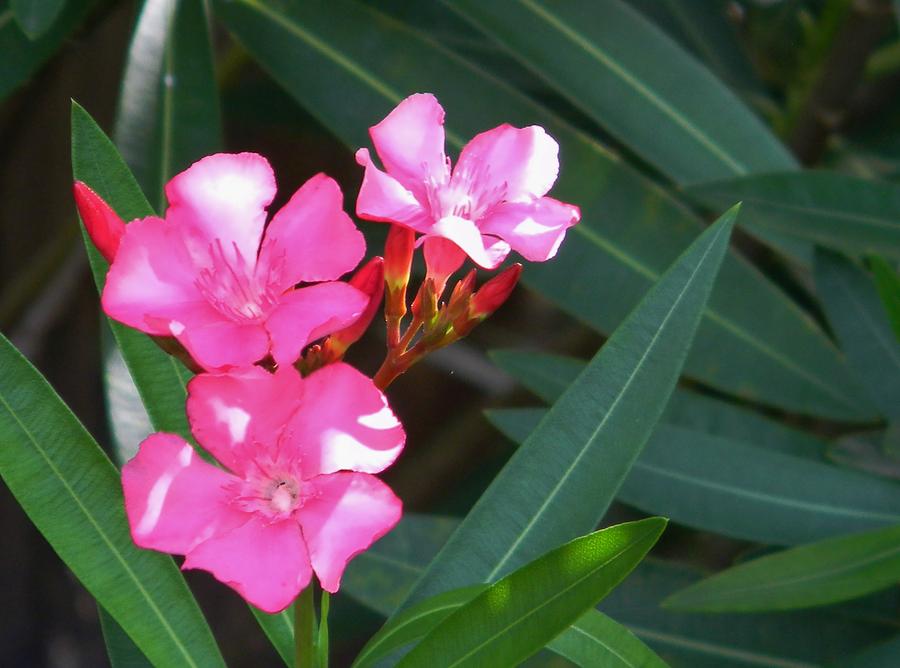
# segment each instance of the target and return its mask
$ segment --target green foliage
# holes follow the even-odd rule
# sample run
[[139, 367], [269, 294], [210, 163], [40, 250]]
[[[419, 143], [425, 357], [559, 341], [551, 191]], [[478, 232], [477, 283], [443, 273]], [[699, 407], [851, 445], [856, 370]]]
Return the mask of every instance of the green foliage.
[[164, 665], [219, 666], [224, 664], [203, 617], [170, 557], [137, 548], [132, 542], [125, 515], [118, 473], [111, 462], [39, 373], [4, 338], [0, 337], [0, 424], [0, 475], [28, 516], [75, 575], [153, 663]]
[[[564, 168], [552, 195], [564, 200], [578, 202], [584, 216], [568, 237], [555, 261], [527, 267], [524, 282], [582, 321], [604, 333], [612, 332], [702, 228], [696, 218], [637, 172], [547, 108], [542, 107], [477, 66], [444, 49], [415, 30], [368, 6], [351, 0], [278, 4], [242, 0], [214, 3], [217, 14], [236, 37], [279, 84], [351, 149], [367, 145], [366, 128], [412, 91], [431, 90], [445, 103], [448, 144], [457, 151], [468, 137], [500, 123], [519, 125], [542, 124], [559, 141]], [[728, 392], [814, 414], [853, 419], [873, 418], [871, 409], [850, 391], [842, 361], [811, 321], [745, 261], [730, 255], [726, 260], [685, 371]], [[352, 91], [354, 103], [348, 105], [344, 91]]]
[[31, 41], [35, 40], [45, 33], [53, 24], [65, 5], [67, 0], [11, 0], [10, 6], [16, 21], [22, 30]]
[[790, 609], [823, 605], [853, 598], [893, 585], [900, 579], [900, 526], [870, 532], [839, 537], [791, 549], [735, 566], [677, 593], [666, 600], [664, 605], [677, 609], [700, 611], [726, 611], [747, 612]]
[[611, 527], [571, 541], [502, 578], [440, 621], [398, 665], [410, 667], [438, 664], [452, 666], [516, 665], [536, 652], [599, 601], [628, 574], [653, 546], [665, 527], [665, 519], [650, 518], [645, 520]]

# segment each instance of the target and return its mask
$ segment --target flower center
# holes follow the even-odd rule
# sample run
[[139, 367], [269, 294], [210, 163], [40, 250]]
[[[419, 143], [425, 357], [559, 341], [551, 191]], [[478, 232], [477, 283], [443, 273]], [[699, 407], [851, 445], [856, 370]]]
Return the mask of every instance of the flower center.
[[486, 216], [492, 208], [504, 200], [506, 196], [507, 186], [505, 182], [494, 184], [491, 178], [489, 165], [474, 157], [469, 159], [462, 166], [458, 164], [450, 177], [449, 160], [447, 169], [442, 176], [430, 176], [425, 185], [427, 200], [433, 217], [436, 221], [449, 216], [464, 218], [474, 222]]
[[242, 255], [234, 243], [233, 253], [226, 255], [221, 242], [218, 238], [208, 248], [210, 266], [201, 270], [197, 279], [197, 286], [211, 305], [223, 315], [236, 322], [254, 321], [266, 316], [278, 301], [281, 290], [281, 279], [284, 267], [284, 254], [266, 253], [265, 258], [274, 258], [274, 260], [263, 259], [250, 263]]
[[284, 519], [303, 505], [312, 494], [308, 486], [304, 485], [300, 473], [299, 462], [272, 461], [266, 456], [261, 460], [254, 459], [243, 480], [235, 481], [235, 486], [232, 490], [235, 505], [243, 511], [257, 513], [273, 521]]
[[299, 486], [296, 480], [292, 478], [273, 480], [267, 493], [270, 508], [277, 513], [288, 513], [294, 510], [298, 506], [299, 494]]

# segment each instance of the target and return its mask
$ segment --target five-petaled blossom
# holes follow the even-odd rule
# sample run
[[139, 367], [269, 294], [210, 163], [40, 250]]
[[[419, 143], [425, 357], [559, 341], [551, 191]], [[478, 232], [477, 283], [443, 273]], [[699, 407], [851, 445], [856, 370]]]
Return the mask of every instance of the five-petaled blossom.
[[193, 433], [199, 443], [223, 465], [224, 470], [202, 460], [190, 445], [178, 436], [160, 433], [148, 437], [122, 472], [126, 509], [134, 542], [141, 547], [186, 555], [183, 568], [205, 569], [262, 610], [274, 613], [287, 607], [315, 574], [325, 591], [337, 592], [346, 563], [391, 529], [401, 517], [401, 501], [374, 474], [392, 464], [404, 445], [405, 434], [380, 391], [366, 377], [344, 363], [335, 363], [302, 378], [292, 366], [281, 366], [273, 375], [257, 366], [224, 374], [203, 374], [190, 381], [187, 411]]
[[[277, 364], [293, 364], [309, 342], [350, 325], [368, 304], [368, 297], [346, 283], [334, 280], [354, 268], [365, 253], [364, 239], [342, 207], [343, 199], [338, 183], [321, 173], [305, 183], [266, 226], [266, 209], [277, 193], [273, 171], [264, 157], [251, 153], [209, 155], [172, 179], [165, 188], [169, 206], [164, 219], [151, 216], [126, 225], [109, 271], [102, 297], [103, 308], [110, 317], [152, 335], [174, 336], [200, 365], [211, 371], [253, 364], [271, 354]], [[297, 283], [320, 283], [298, 288]]]
[[440, 283], [461, 265], [466, 255], [483, 268], [495, 269], [513, 249], [530, 261], [544, 261], [554, 257], [568, 229], [580, 220], [579, 208], [545, 196], [556, 180], [559, 168], [557, 143], [539, 126], [519, 128], [504, 124], [475, 136], [462, 150], [454, 169], [445, 155], [444, 110], [432, 94], [415, 94], [402, 101], [384, 120], [370, 129], [371, 139], [386, 171], [378, 170], [365, 147], [357, 151], [356, 161], [366, 169], [357, 202], [358, 217], [402, 225], [424, 235], [425, 255], [430, 274]]

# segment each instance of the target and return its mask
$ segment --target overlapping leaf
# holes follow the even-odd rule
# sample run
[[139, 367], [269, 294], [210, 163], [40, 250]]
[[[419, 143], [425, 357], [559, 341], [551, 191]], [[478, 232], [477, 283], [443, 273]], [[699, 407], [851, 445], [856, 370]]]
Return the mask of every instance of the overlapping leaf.
[[[275, 5], [254, 0], [216, 1], [216, 13], [257, 60], [292, 95], [351, 148], [367, 145], [366, 128], [382, 117], [407, 94], [427, 89], [436, 93], [446, 108], [450, 148], [458, 149], [467, 137], [503, 122], [544, 125], [560, 141], [563, 167], [554, 196], [580, 204], [585, 218], [573, 229], [556, 260], [527, 268], [525, 280], [569, 312], [602, 331], [611, 332], [701, 228], [695, 218], [666, 195], [604, 149], [526, 97], [404, 25], [364, 4], [346, 0]], [[872, 409], [851, 394], [842, 361], [812, 321], [747, 264], [732, 255], [723, 266], [721, 283], [712, 298], [686, 371], [722, 389], [803, 412], [852, 419], [872, 418]]]
[[224, 666], [217, 647], [198, 608], [170, 557], [137, 548], [132, 542], [125, 516], [119, 477], [114, 466], [38, 372], [4, 339], [0, 337], [0, 464], [0, 475], [26, 513], [67, 565], [152, 662], [159, 665]]

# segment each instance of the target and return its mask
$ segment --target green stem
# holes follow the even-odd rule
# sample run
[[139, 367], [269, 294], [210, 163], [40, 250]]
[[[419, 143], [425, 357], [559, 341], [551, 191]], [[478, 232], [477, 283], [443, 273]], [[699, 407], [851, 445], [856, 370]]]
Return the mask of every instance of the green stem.
[[314, 606], [313, 585], [311, 582], [301, 593], [296, 600], [294, 608], [295, 638], [295, 668], [316, 668], [316, 657], [314, 644], [316, 633], [316, 616]]

